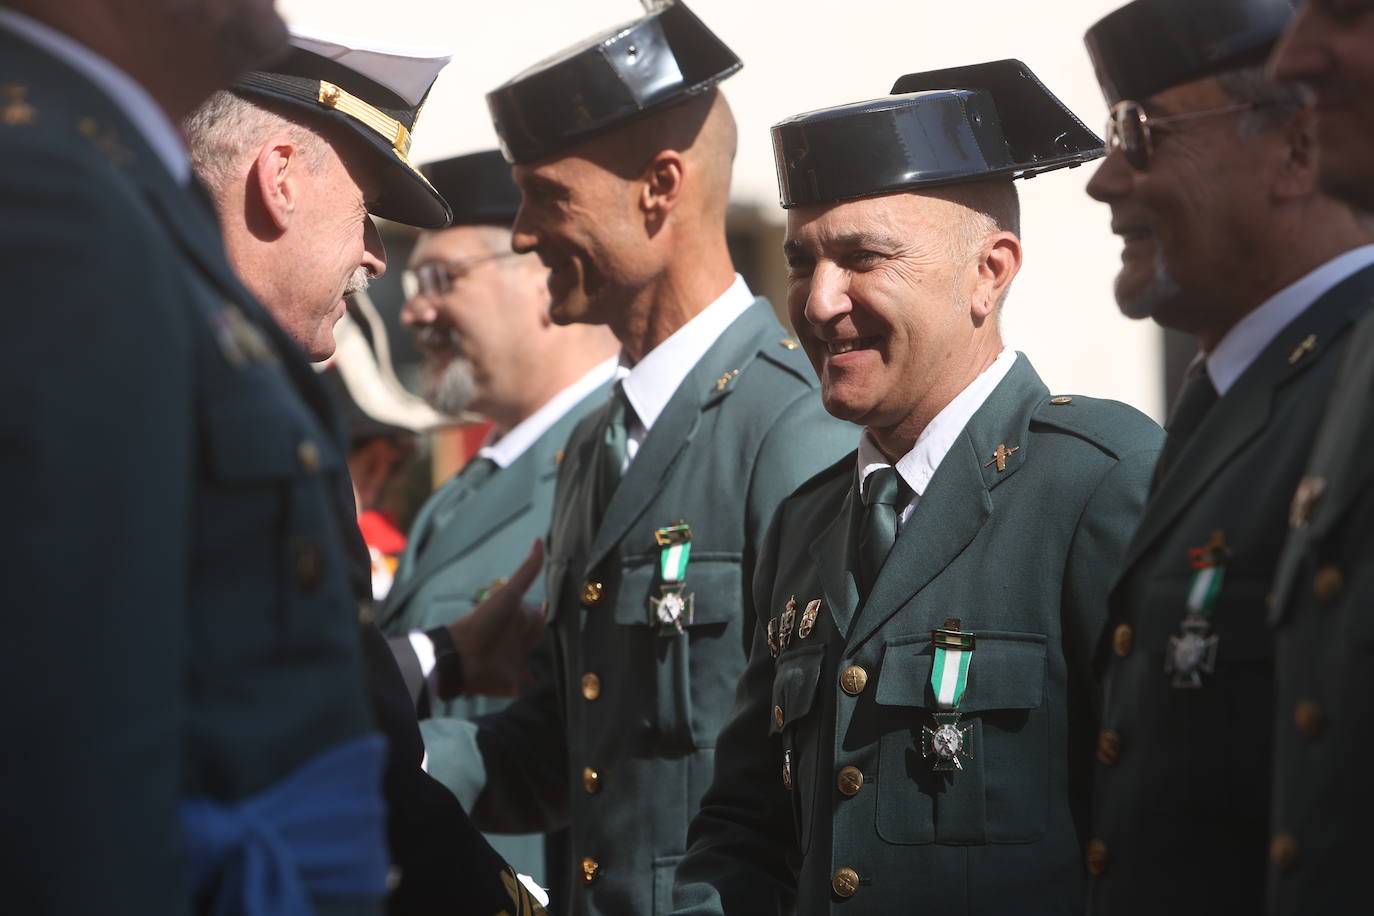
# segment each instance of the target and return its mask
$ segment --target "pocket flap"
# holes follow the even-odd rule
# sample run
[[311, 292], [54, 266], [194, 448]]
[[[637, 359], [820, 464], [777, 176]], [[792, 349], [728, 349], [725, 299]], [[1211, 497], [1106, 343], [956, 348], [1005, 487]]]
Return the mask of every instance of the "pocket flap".
[[[743, 599], [740, 557], [699, 557], [693, 554], [688, 565], [683, 591], [692, 600], [692, 621], [687, 627], [726, 623], [740, 616]], [[614, 610], [615, 622], [622, 625], [658, 626], [657, 622], [651, 619], [650, 598], [660, 597], [659, 574], [659, 559], [657, 555], [644, 555], [629, 559], [621, 571], [620, 596]]]
[[778, 659], [773, 686], [773, 705], [783, 711], [781, 726], [773, 710], [769, 711], [769, 734], [776, 734], [789, 724], [810, 714], [813, 708], [824, 659], [824, 645], [815, 645], [788, 651]]
[[302, 412], [297, 412], [275, 391], [264, 397], [261, 386], [245, 384], [242, 388], [218, 393], [208, 402], [201, 415], [207, 438], [206, 446], [216, 475], [225, 480], [285, 479], [338, 469], [342, 463], [337, 444]]
[[[966, 691], [958, 709], [962, 712], [1005, 709], [1034, 709], [1043, 704], [1047, 638], [1041, 634], [1000, 631], [976, 631], [977, 641], [969, 669]], [[935, 651], [927, 635], [890, 640], [885, 644], [875, 701], [878, 705], [935, 708], [934, 692], [929, 684]]]

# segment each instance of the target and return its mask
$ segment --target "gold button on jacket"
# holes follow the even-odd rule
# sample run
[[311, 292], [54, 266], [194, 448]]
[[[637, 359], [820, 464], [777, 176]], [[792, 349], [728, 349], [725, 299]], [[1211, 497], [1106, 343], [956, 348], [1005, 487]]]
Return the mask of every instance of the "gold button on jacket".
[[851, 696], [857, 696], [863, 692], [868, 682], [868, 673], [861, 666], [849, 666], [842, 673], [840, 683], [845, 693]]
[[857, 892], [859, 885], [859, 877], [853, 869], [845, 867], [837, 870], [833, 875], [831, 884], [834, 892], [837, 896], [844, 898], [852, 897]]

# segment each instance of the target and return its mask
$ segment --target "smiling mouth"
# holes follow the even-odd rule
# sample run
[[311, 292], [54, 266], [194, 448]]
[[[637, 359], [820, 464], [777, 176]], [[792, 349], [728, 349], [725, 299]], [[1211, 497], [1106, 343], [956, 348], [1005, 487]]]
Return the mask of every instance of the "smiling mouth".
[[1112, 232], [1128, 242], [1151, 238], [1153, 234], [1148, 226], [1140, 225], [1113, 224], [1111, 228]]
[[839, 341], [831, 341], [826, 344], [829, 355], [838, 355], [854, 351], [854, 350], [875, 348], [882, 339], [877, 336], [857, 338]]

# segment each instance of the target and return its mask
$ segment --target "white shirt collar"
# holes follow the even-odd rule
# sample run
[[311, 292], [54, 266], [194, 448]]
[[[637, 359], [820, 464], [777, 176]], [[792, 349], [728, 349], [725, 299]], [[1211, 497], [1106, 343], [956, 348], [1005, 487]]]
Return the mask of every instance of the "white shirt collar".
[[756, 301], [743, 278], [737, 273], [733, 282], [723, 294], [647, 354], [633, 367], [625, 366], [623, 353], [617, 375], [621, 379], [628, 402], [635, 412], [635, 422], [646, 434], [687, 375], [727, 328]]
[[190, 158], [182, 135], [163, 110], [140, 84], [109, 61], [68, 36], [11, 9], [0, 7], [0, 26], [10, 31], [42, 49], [82, 74], [120, 109], [154, 151], [174, 180], [182, 186], [188, 185], [191, 175]]
[[1346, 252], [1330, 260], [1275, 294], [1239, 321], [1222, 339], [1206, 359], [1208, 373], [1219, 394], [1223, 396], [1284, 328], [1326, 292], [1358, 271], [1374, 263], [1374, 245], [1365, 245]]
[[[899, 514], [899, 524], [904, 524], [950, 449], [975, 414], [1005, 377], [1016, 361], [1016, 352], [1005, 346], [992, 364], [981, 373], [939, 412], [920, 434], [912, 449], [896, 461], [895, 469], [916, 497]], [[890, 464], [866, 430], [861, 436], [857, 457], [861, 485], [873, 471]]]
[[599, 364], [553, 397], [535, 412], [498, 439], [489, 442], [479, 449], [477, 456], [491, 460], [501, 469], [507, 468], [523, 455], [531, 446], [572, 409], [600, 386], [610, 381], [615, 375], [617, 360], [612, 358]]

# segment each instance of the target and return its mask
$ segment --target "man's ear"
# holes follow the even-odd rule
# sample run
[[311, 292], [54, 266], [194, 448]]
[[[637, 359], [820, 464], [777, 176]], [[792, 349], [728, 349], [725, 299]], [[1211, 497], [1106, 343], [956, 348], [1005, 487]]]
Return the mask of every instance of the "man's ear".
[[984, 240], [977, 266], [978, 275], [970, 305], [975, 323], [980, 324], [993, 315], [1019, 270], [1022, 262], [1022, 248], [1019, 238], [1012, 232], [1000, 231], [990, 235]]
[[245, 190], [248, 208], [261, 218], [257, 222], [279, 235], [287, 229], [298, 202], [299, 188], [299, 176], [304, 167], [301, 150], [297, 142], [287, 135], [274, 135], [261, 144], [251, 166]]
[[1283, 158], [1270, 191], [1277, 202], [1285, 202], [1306, 198], [1317, 191], [1316, 159], [1318, 150], [1315, 134], [1315, 116], [1312, 108], [1304, 108], [1291, 116], [1282, 128], [1283, 143], [1280, 149]]
[[640, 196], [640, 209], [654, 221], [661, 221], [681, 200], [684, 189], [686, 166], [685, 158], [681, 152], [669, 149], [659, 151], [646, 166], [643, 175], [643, 185]]

